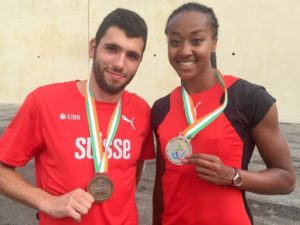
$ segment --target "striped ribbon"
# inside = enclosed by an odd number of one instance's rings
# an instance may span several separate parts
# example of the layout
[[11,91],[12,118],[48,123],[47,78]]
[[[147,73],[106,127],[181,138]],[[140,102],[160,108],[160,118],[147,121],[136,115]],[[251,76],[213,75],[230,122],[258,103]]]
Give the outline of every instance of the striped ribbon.
[[225,95],[224,102],[217,108],[211,112],[198,119],[197,120],[196,112],[193,101],[191,97],[182,85],[182,96],[184,104],[184,108],[187,121],[189,125],[181,134],[183,136],[190,140],[199,132],[207,126],[212,122],[223,112],[226,107],[228,102],[227,89],[225,83],[221,74],[219,71],[215,70],[215,75],[219,83],[224,90]]
[[95,173],[107,173],[108,169],[108,157],[107,150],[111,144],[113,139],[115,136],[120,121],[122,104],[121,100],[120,98],[111,116],[107,129],[107,139],[105,145],[105,149],[103,152],[103,145],[102,140],[100,136],[99,124],[96,107],[94,96],[91,89],[90,84],[90,80],[88,80],[86,84],[85,96],[86,100],[86,108],[88,120],[89,129],[91,138],[91,143],[94,161]]

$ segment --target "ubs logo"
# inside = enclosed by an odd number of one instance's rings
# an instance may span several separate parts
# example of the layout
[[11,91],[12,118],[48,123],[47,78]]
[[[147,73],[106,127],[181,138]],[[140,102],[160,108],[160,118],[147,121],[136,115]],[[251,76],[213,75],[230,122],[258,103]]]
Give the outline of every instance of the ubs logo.
[[80,120],[80,114],[76,114],[64,113],[60,113],[59,115],[59,119],[62,120]]

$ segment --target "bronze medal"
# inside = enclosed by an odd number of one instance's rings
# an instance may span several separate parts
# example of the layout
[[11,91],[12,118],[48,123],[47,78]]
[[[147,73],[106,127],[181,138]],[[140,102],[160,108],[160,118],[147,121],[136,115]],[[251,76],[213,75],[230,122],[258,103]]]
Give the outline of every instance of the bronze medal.
[[87,190],[95,199],[95,202],[102,202],[110,198],[112,194],[113,190],[113,184],[106,174],[100,173],[96,173],[92,180],[90,181],[88,185]]
[[182,165],[182,164],[181,160],[184,159],[185,156],[192,153],[192,148],[190,143],[188,139],[182,136],[172,138],[167,144],[166,149],[166,155],[170,162],[171,162],[176,165]]

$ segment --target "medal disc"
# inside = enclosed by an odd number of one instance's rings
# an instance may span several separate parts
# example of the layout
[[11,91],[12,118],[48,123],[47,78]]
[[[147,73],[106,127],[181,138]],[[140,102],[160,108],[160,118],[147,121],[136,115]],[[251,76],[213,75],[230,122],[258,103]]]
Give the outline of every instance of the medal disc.
[[166,149],[166,155],[170,162],[171,162],[176,165],[182,165],[181,159],[184,159],[185,156],[192,153],[192,148],[190,143],[188,139],[182,136],[172,138],[167,144]]
[[87,189],[90,194],[95,198],[95,202],[102,202],[108,199],[111,195],[113,191],[113,184],[106,174],[96,173],[96,174],[93,178],[89,183]]

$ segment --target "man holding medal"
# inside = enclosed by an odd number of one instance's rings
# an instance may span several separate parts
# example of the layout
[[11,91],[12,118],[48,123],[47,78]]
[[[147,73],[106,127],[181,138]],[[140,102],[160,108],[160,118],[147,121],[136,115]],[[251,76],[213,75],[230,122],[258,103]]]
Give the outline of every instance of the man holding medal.
[[[186,3],[173,11],[168,19],[165,31],[168,42],[168,54],[170,63],[177,73],[181,80],[181,85],[177,87],[168,95],[157,100],[152,107],[152,121],[157,141],[156,174],[153,201],[153,225],[249,225],[253,224],[252,216],[245,197],[245,191],[261,194],[283,194],[290,193],[295,187],[295,174],[287,144],[279,129],[275,100],[264,88],[233,76],[221,74],[215,67],[214,57],[218,38],[218,21],[212,9],[197,3]],[[259,171],[248,171],[248,165],[256,145],[267,167]]]
[[[134,225],[138,224],[138,218],[135,197],[136,186],[145,160],[154,158],[153,136],[150,126],[150,109],[148,105],[141,97],[124,90],[133,78],[141,62],[147,39],[147,27],[144,20],[137,13],[124,9],[118,8],[105,17],[98,30],[95,38],[89,42],[89,56],[94,60],[90,76],[87,81],[73,81],[48,85],[38,88],[29,94],[14,119],[0,139],[0,192],[13,199],[39,210],[39,224],[82,224],[86,225],[97,224],[114,225],[123,224]],[[31,185],[22,178],[15,168],[24,166],[31,158],[35,158],[36,174],[36,186]]]

